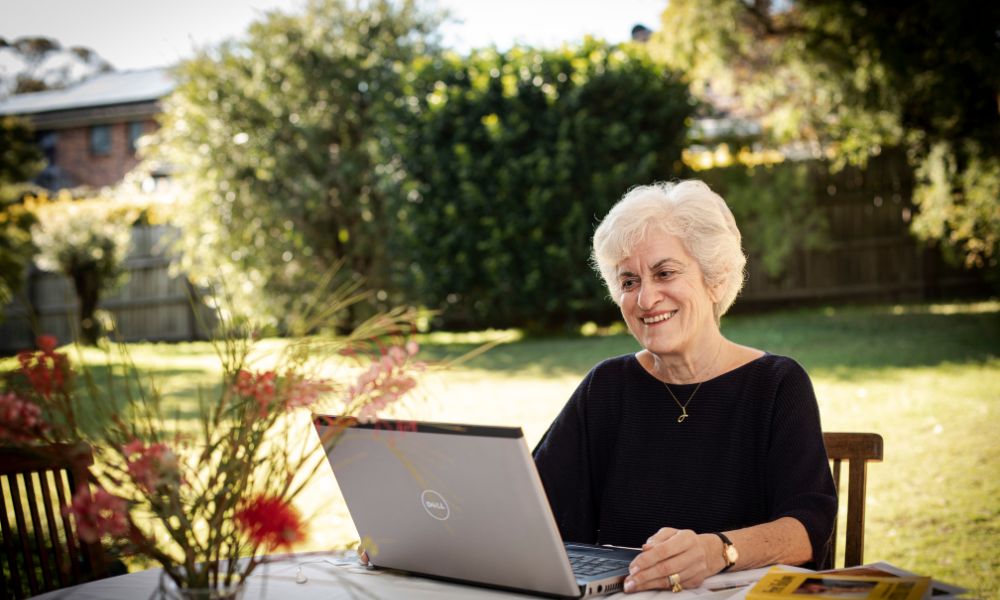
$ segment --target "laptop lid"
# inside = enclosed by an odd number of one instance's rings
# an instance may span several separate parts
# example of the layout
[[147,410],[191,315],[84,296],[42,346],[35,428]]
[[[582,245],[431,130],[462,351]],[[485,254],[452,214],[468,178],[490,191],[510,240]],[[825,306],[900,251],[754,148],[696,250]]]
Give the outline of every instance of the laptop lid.
[[521,429],[515,428],[382,420],[367,424],[341,417],[314,415],[314,422],[359,535],[372,541],[376,547],[370,558],[373,565],[467,582],[562,596],[579,596],[582,592],[572,571],[563,544]]

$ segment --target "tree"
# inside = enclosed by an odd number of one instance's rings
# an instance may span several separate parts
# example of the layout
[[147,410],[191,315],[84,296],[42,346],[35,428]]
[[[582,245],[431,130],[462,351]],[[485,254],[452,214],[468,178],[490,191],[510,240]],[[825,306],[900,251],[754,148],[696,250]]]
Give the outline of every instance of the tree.
[[81,343],[94,346],[102,333],[102,327],[96,317],[97,308],[101,294],[121,283],[124,275],[123,263],[131,242],[132,226],[140,212],[134,207],[104,198],[77,200],[67,198],[51,201],[44,195],[27,201],[39,219],[32,229],[33,242],[38,249],[36,260],[39,268],[61,273],[72,281],[77,298]]
[[173,164],[191,200],[180,212],[184,234],[184,266],[194,278],[239,277],[244,298],[260,313],[280,321],[295,300],[312,289],[313,277],[342,262],[341,272],[354,279],[364,278],[373,289],[385,289],[386,208],[401,176],[398,158],[391,153],[392,111],[406,100],[403,90],[412,59],[435,51],[432,35],[438,19],[419,10],[414,1],[374,0],[358,3],[341,0],[313,0],[302,14],[271,13],[250,28],[246,37],[200,55],[178,67],[178,86],[167,102],[154,158]]
[[588,272],[590,241],[596,222],[631,185],[678,176],[681,150],[693,104],[684,84],[633,47],[615,47],[590,39],[579,46],[549,52],[519,47],[505,53],[487,50],[422,62],[414,78],[430,82],[431,94],[414,94],[400,154],[407,176],[407,195],[395,212],[399,222],[394,255],[403,257],[400,274],[415,301],[440,310],[443,326],[472,328],[518,326],[539,330],[566,328],[589,320],[610,321],[614,310],[598,277]]
[[96,73],[113,70],[111,65],[90,48],[77,46],[65,48],[55,39],[43,37],[22,37],[9,43],[0,36],[0,63],[6,66],[0,73],[0,100],[9,94],[27,93],[62,88],[86,78]]
[[[22,198],[36,190],[28,183],[40,173],[45,165],[43,156],[36,142],[34,129],[28,121],[9,116],[0,116],[0,308],[8,304],[23,286],[26,267],[35,250],[31,242],[30,228],[35,222],[34,215],[23,206]],[[63,48],[56,40],[42,37],[22,37],[10,43],[0,37],[0,64],[5,65],[0,71],[0,100],[11,94],[39,91],[63,87],[95,73],[112,69],[110,65],[90,49],[81,47]],[[0,321],[4,315],[0,309]]]
[[993,267],[987,272],[996,282],[1000,282],[1000,271],[997,267],[1000,256],[1000,158],[994,153],[985,152],[972,141],[957,149],[946,142],[939,142],[933,146],[916,171],[917,181],[921,184],[914,190],[914,202],[921,209],[914,220],[912,229],[921,238],[931,240],[944,240],[949,247],[958,251],[966,266]]
[[[34,131],[28,122],[11,117],[0,117],[0,309],[8,304],[23,286],[25,269],[34,251],[31,241],[30,228],[35,218],[23,205],[21,198],[28,188],[26,182],[32,179],[44,166],[42,155],[34,140]],[[4,311],[0,310],[0,321]]]
[[[914,220],[914,232],[952,244],[969,264],[997,264],[999,231],[995,211],[983,211],[979,199],[997,189],[997,180],[991,174],[1000,169],[1000,116],[997,109],[1000,75],[996,31],[1000,18],[1000,5],[969,0],[870,3],[859,0],[801,0],[778,3],[770,0],[672,0],[663,14],[663,28],[652,40],[652,53],[689,72],[696,93],[731,101],[736,113],[758,118],[775,141],[809,141],[820,152],[859,164],[885,147],[905,145],[920,176],[914,198],[922,211]],[[947,173],[947,181],[930,177]]]

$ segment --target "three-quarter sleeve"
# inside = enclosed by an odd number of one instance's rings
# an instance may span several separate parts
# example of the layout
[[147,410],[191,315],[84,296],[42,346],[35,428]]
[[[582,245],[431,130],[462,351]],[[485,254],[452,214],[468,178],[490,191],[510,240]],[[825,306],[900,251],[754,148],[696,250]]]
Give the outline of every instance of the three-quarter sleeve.
[[772,519],[791,517],[797,519],[807,530],[813,555],[811,563],[815,568],[826,568],[832,565],[833,557],[829,555],[830,545],[837,508],[837,497],[823,440],[819,409],[809,377],[796,362],[788,360],[790,366],[780,378],[772,413],[770,443],[767,452],[766,488],[768,495],[767,501]]

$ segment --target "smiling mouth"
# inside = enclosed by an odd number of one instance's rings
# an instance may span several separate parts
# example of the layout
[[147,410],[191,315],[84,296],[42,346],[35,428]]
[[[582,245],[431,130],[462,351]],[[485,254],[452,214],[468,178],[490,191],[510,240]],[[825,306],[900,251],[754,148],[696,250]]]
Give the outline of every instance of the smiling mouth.
[[652,317],[645,317],[641,319],[645,325],[651,325],[669,320],[678,312],[675,310]]

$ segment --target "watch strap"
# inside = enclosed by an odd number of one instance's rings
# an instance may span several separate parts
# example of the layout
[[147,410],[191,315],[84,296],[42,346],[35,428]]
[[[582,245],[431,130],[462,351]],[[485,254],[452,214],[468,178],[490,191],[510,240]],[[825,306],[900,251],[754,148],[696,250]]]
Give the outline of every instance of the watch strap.
[[712,532],[720,538],[723,544],[723,558],[726,564],[724,568],[719,573],[723,573],[727,571],[736,564],[731,560],[727,551],[729,548],[734,546],[728,537],[724,534],[720,532]]

